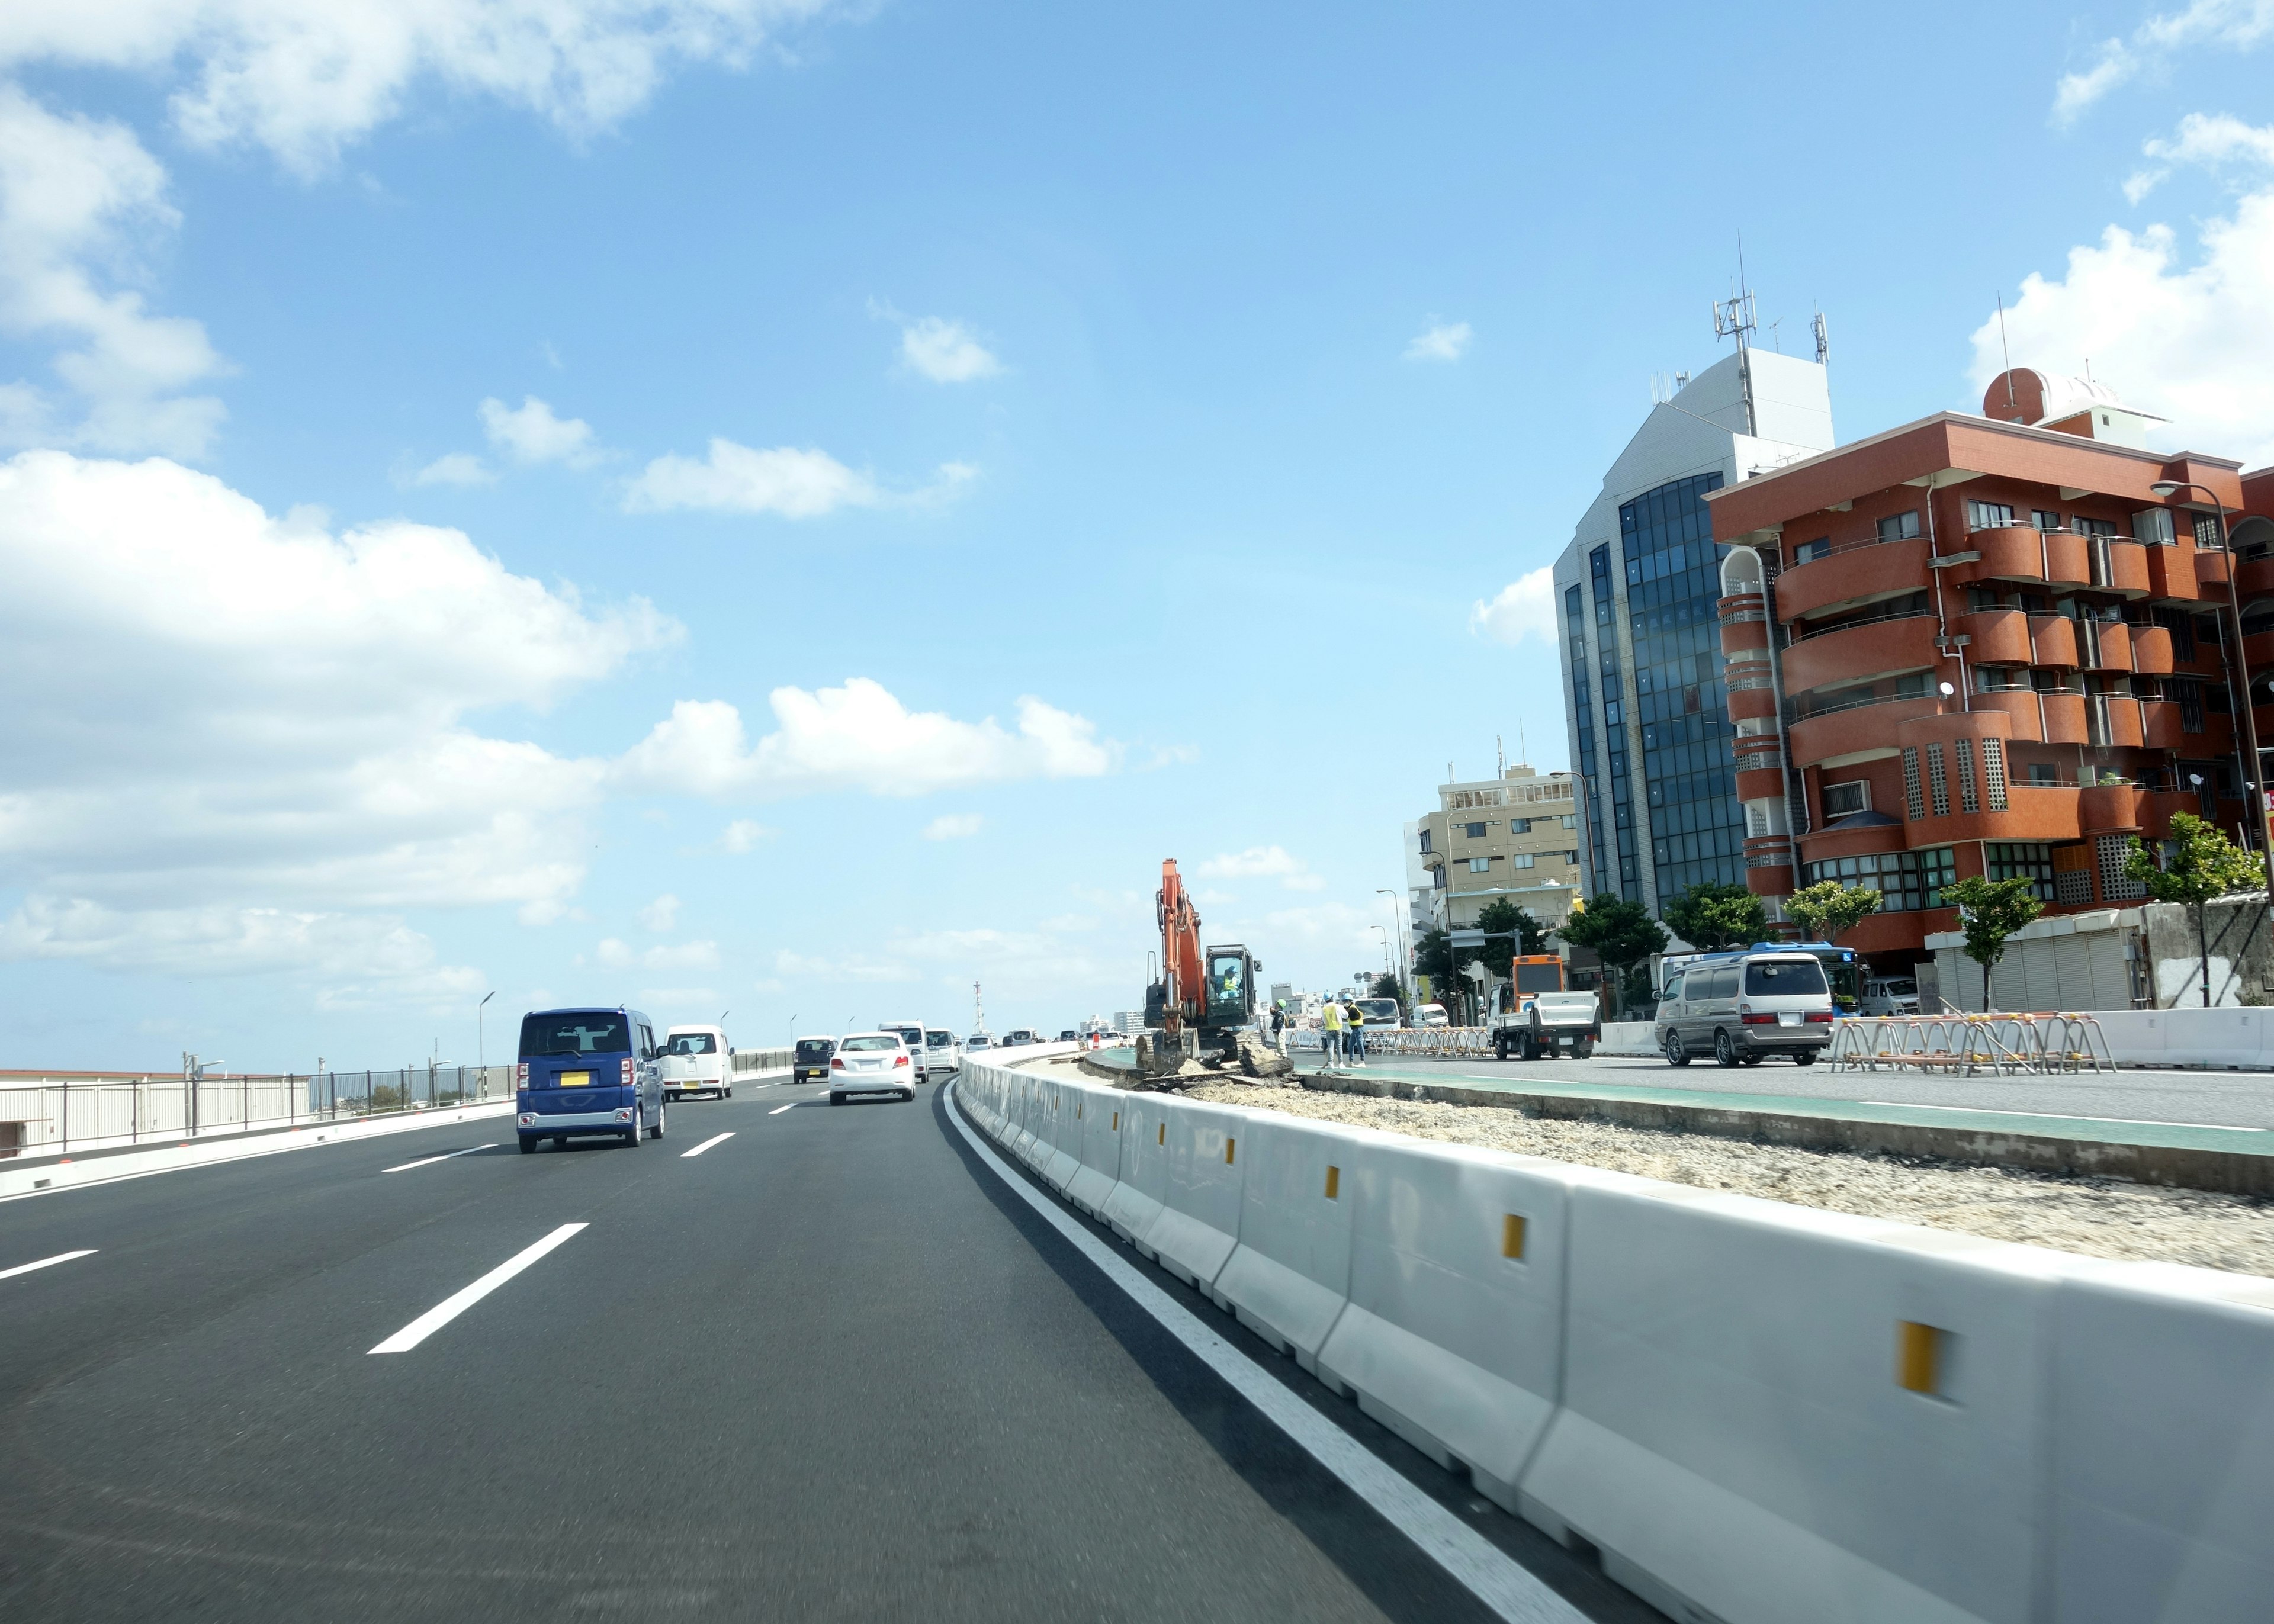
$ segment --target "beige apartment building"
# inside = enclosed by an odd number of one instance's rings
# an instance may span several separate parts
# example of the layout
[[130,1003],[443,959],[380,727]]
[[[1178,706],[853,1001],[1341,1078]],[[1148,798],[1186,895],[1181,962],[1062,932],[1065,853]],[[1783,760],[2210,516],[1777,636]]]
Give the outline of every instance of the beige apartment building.
[[1408,861],[1414,921],[1418,929],[1472,929],[1481,910],[1495,900],[1508,899],[1551,929],[1565,921],[1580,883],[1578,818],[1570,773],[1540,774],[1528,765],[1510,765],[1495,779],[1440,785],[1438,808],[1412,824]]

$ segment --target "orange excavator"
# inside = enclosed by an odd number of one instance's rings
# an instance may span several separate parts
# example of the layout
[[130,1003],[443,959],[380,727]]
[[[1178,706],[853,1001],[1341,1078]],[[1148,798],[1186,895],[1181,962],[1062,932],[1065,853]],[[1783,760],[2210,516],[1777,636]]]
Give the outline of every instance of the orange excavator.
[[1184,887],[1174,858],[1163,862],[1161,888],[1156,894],[1156,915],[1162,934],[1161,979],[1146,989],[1145,1018],[1147,1026],[1159,1035],[1140,1048],[1140,1060],[1146,1071],[1164,1075],[1177,1071],[1187,1058],[1237,1058],[1239,1032],[1254,1024],[1260,962],[1240,944],[1201,945],[1201,919]]

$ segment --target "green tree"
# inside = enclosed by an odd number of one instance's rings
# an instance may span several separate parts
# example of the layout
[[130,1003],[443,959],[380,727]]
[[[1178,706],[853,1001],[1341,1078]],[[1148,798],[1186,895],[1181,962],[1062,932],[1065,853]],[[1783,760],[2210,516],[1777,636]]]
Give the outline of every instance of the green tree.
[[2002,959],[2007,938],[2042,914],[2044,906],[2035,894],[2034,883],[2025,877],[1992,881],[1972,876],[1941,889],[1941,903],[1961,908],[1965,953],[1982,966],[1984,977],[1984,1011],[1990,1011],[1990,978],[1993,966]]
[[1630,979],[1626,974],[1653,952],[1663,951],[1670,938],[1640,904],[1608,891],[1584,904],[1575,899],[1570,916],[1556,933],[1565,942],[1593,951],[1605,965],[1619,974],[1610,982],[1615,989]]
[[1517,954],[1532,955],[1546,951],[1547,928],[1524,908],[1498,898],[1480,911],[1475,927],[1487,935],[1480,957],[1493,974],[1504,979],[1511,979],[1513,958]]
[[1674,934],[1702,951],[1719,951],[1749,945],[1767,937],[1769,925],[1764,903],[1743,885],[1708,881],[1690,886],[1661,909],[1661,921]]
[[1454,949],[1446,932],[1433,929],[1423,935],[1415,950],[1415,972],[1430,979],[1434,998],[1446,1006],[1449,1015],[1458,1020],[1457,998],[1460,994],[1469,991],[1473,985],[1463,973],[1466,966],[1483,957],[1476,948]]
[[1403,990],[1396,977],[1387,973],[1375,975],[1371,983],[1369,996],[1377,998],[1391,998],[1398,1001],[1403,1009]]
[[1835,880],[1829,880],[1796,891],[1786,899],[1786,912],[1801,929],[1804,939],[1836,943],[1840,936],[1880,908],[1882,899],[1879,891],[1860,887],[1844,886]]
[[2157,901],[2181,903],[2192,907],[2197,929],[2203,1004],[2208,1007],[2212,1002],[2209,972],[2205,904],[2215,897],[2262,888],[2265,875],[2257,854],[2236,846],[2217,826],[2192,814],[2179,812],[2172,815],[2169,854],[2162,862],[2134,836],[2124,864],[2127,876],[2142,883]]

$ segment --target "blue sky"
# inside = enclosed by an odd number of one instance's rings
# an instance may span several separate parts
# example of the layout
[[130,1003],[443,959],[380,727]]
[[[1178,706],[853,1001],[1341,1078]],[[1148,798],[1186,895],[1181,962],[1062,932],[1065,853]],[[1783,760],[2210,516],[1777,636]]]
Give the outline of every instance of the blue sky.
[[474,1005],[634,998],[664,1019],[729,1018],[738,1042],[906,1014],[968,1028],[976,979],[992,1026],[1059,1024],[1137,1003],[1160,859],[1198,876],[1209,938],[1244,937],[1274,978],[1329,985],[1379,959],[1399,838],[1444,771],[1488,772],[1496,739],[1563,766],[1552,650],[1518,592],[1497,615],[1478,610],[1551,560],[1650,400],[1651,375],[1707,365],[1741,232],[1768,341],[1803,350],[1811,308],[1827,312],[1841,438],[1978,400],[2000,293],[2017,361],[2096,374],[2173,421],[2174,445],[2274,459],[2274,136],[2264,77],[2274,5],[1911,7],[1901,24],[1826,8],[1089,7],[742,1],[329,6],[285,26],[252,0],[123,1],[0,26],[0,559],[15,717],[0,726],[1,1064],[172,1067],[184,1048],[250,1067],[471,1058]]

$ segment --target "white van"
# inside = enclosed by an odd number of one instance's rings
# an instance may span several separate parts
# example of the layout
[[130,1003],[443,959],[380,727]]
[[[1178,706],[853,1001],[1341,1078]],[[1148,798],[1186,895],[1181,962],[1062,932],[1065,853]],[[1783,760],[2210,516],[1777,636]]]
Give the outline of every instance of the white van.
[[713,1026],[674,1026],[668,1029],[664,1048],[664,1081],[666,1099],[674,1100],[706,1094],[721,1098],[732,1098],[731,1049],[722,1028]]
[[925,1068],[927,1076],[953,1076],[959,1071],[961,1055],[955,1036],[951,1030],[927,1028],[925,1032]]

